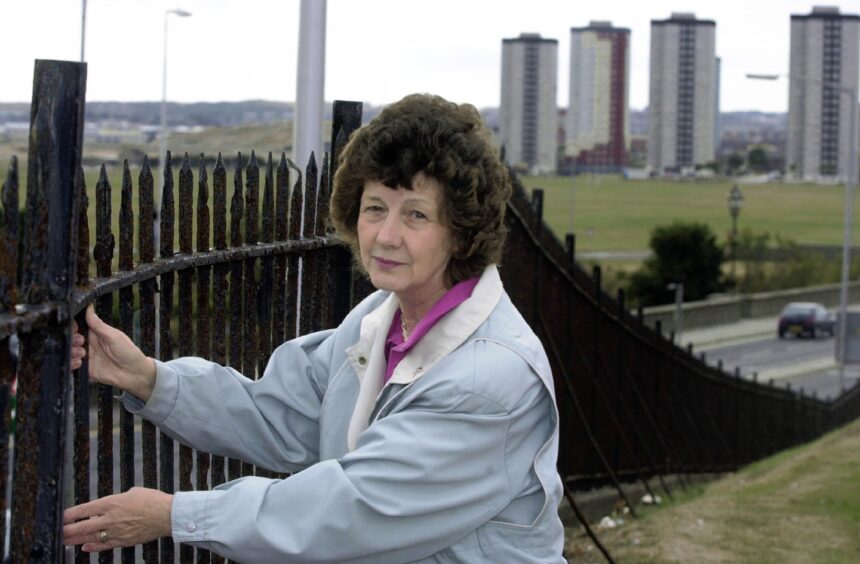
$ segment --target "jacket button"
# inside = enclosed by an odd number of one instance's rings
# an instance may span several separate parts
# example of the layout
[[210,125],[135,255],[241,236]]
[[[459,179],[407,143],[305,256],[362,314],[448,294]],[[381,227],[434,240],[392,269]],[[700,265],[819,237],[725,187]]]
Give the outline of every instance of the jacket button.
[[189,521],[186,526],[188,532],[192,533],[196,531],[196,525],[193,521]]
[[367,360],[365,356],[359,356],[358,361],[358,362],[361,366],[365,366],[367,364]]

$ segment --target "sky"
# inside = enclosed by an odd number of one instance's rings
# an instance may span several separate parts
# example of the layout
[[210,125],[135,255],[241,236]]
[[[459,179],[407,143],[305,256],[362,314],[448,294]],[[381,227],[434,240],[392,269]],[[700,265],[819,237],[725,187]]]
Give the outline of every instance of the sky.
[[[429,92],[482,108],[500,105],[501,41],[530,31],[558,41],[558,104],[567,107],[569,71],[570,27],[585,27],[593,20],[606,20],[631,30],[630,77],[630,107],[642,110],[648,103],[650,20],[668,18],[672,12],[693,12],[698,18],[716,21],[716,53],[722,60],[721,111],[757,110],[783,113],[787,108],[787,81],[764,82],[745,79],[747,73],[788,73],[790,14],[808,14],[815,2],[792,0],[501,0],[327,0],[325,98],[386,104],[414,92]],[[87,0],[84,55],[88,65],[87,99],[93,101],[159,101],[162,87],[162,51],[165,10],[179,8],[192,13],[192,17],[168,17],[167,99],[173,102],[262,100],[295,101],[300,0]],[[28,102],[31,97],[34,59],[80,60],[82,2],[78,0],[0,0],[0,102]],[[818,3],[839,7],[843,13],[860,14],[860,0],[831,0]]]

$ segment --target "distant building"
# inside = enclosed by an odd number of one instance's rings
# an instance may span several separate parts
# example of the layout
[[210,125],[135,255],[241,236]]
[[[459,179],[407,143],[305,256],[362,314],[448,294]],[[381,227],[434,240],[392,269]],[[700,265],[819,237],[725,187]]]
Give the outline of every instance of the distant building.
[[592,21],[588,27],[571,29],[569,106],[567,114],[565,154],[574,158],[576,171],[617,172],[627,164],[627,154],[629,142],[629,55],[630,29],[612,27],[610,22]]
[[673,13],[668,20],[652,20],[651,25],[648,166],[656,173],[676,172],[713,161],[715,156],[716,118],[718,114],[717,86],[718,82],[718,66],[715,51],[715,22],[711,20],[698,20],[690,13]]
[[809,15],[791,15],[788,136],[786,160],[789,174],[808,180],[816,180],[822,177],[834,177],[844,180],[848,174],[848,149],[850,138],[857,131],[850,122],[852,97],[857,98],[860,39],[860,16],[841,14],[838,7],[815,7]]
[[511,165],[538,174],[556,172],[557,150],[558,111],[556,103],[557,91],[557,60],[558,42],[554,39],[544,39],[538,34],[523,33],[518,38],[504,39],[502,46],[502,69],[501,102],[499,120],[499,138],[505,149],[505,159]]

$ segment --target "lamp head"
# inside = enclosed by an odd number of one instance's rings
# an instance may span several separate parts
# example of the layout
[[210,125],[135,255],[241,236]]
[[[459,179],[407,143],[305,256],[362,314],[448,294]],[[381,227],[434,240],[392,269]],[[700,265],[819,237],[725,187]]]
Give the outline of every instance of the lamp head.
[[736,215],[740,210],[742,206],[743,196],[741,191],[737,185],[735,185],[730,192],[728,199],[728,204],[732,215]]

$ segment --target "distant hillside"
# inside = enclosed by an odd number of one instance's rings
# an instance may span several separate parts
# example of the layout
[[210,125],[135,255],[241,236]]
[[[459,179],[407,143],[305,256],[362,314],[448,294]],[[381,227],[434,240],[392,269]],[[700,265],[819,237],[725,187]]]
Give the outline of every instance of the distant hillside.
[[[784,133],[787,126],[787,115],[783,112],[737,111],[735,112],[721,112],[719,127],[724,134],[728,133],[735,134],[739,132],[760,131],[780,132]],[[647,108],[642,110],[630,109],[630,133],[634,135],[648,135],[649,113]]]
[[[257,100],[237,102],[194,103],[186,104],[168,102],[167,107],[168,125],[172,127],[181,126],[196,126],[213,127],[293,121],[294,103]],[[130,124],[157,126],[160,122],[161,102],[88,102],[86,106],[86,121],[91,122],[125,122]],[[29,104],[21,103],[0,103],[0,123],[29,122]],[[331,104],[326,105],[326,120],[331,118]]]
[[[294,103],[259,100],[250,100],[238,102],[196,103],[186,104],[168,102],[168,125],[172,127],[183,126],[226,127],[230,126],[293,121]],[[123,122],[142,125],[158,125],[160,118],[160,102],[88,102],[86,108],[86,118],[88,122]],[[786,126],[786,113],[773,113],[746,111],[720,113],[722,131],[732,131],[758,129],[784,130]],[[29,103],[0,103],[0,124],[11,122],[29,122]],[[648,135],[648,110],[630,109],[630,130],[633,135]],[[491,128],[496,128],[498,121],[498,107],[479,108]],[[364,104],[363,117],[366,121],[378,113],[382,107]],[[325,120],[331,120],[331,104],[327,103],[325,111]]]

